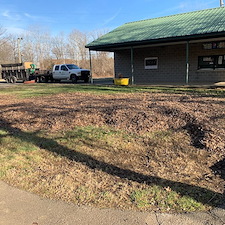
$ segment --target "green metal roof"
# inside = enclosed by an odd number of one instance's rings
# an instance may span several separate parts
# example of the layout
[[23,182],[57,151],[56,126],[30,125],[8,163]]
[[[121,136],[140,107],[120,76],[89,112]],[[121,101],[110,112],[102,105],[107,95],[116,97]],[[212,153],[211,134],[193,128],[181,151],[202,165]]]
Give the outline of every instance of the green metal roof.
[[168,16],[145,20],[135,22],[127,23],[104,35],[96,40],[88,44],[86,47],[95,50],[106,50],[112,47],[120,47],[124,46],[141,44],[149,44],[157,41],[160,42],[168,40],[172,41],[175,40],[192,38],[201,37],[208,35],[220,35],[225,34],[225,7],[216,8],[191,12]]

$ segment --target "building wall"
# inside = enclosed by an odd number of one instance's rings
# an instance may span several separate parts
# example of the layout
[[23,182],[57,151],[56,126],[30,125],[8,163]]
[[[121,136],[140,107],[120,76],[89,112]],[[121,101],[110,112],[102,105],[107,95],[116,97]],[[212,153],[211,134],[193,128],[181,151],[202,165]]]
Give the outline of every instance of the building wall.
[[225,69],[221,70],[222,69],[210,70],[199,70],[198,67],[198,57],[201,56],[221,55],[224,55],[225,57],[225,49],[215,49],[207,50],[203,49],[203,43],[198,43],[194,44],[191,44],[190,47],[190,83],[196,84],[201,83],[210,84],[223,81],[224,83],[225,79]]
[[[134,80],[135,84],[185,84],[186,78],[186,44],[178,44],[180,45],[175,45],[134,49]],[[208,84],[223,81],[225,81],[225,70],[198,70],[198,56],[217,55],[225,55],[225,49],[218,49],[204,50],[202,43],[198,43],[194,44],[190,44],[189,49],[189,84]],[[122,73],[124,77],[131,77],[131,50],[120,50],[115,52],[115,74],[117,77],[119,73]],[[144,64],[144,59],[149,57],[158,57],[158,69],[145,69]]]

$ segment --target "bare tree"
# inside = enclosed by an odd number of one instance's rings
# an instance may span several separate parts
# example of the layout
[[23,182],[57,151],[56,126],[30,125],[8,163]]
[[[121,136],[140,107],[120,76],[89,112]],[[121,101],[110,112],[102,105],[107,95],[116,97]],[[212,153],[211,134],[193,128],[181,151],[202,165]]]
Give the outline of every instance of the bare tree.
[[54,37],[52,37],[52,52],[56,59],[58,59],[65,60],[66,58],[67,53],[66,46],[67,45],[66,40],[64,33],[60,33],[60,34]]
[[13,37],[6,32],[8,31],[1,26],[0,27],[0,63],[5,63],[14,62],[15,60],[15,46],[13,41]]
[[[93,76],[100,77],[106,77],[113,76],[114,72],[114,61],[113,54],[108,52],[98,51],[97,51],[92,54],[93,68],[93,72],[92,70]],[[98,38],[99,38],[108,32],[107,30],[97,30],[90,33],[90,40],[88,41],[92,41]]]
[[[82,32],[78,30],[74,30],[68,35],[66,35],[62,32],[55,36],[52,36],[49,31],[41,27],[37,26],[33,26],[29,28],[26,33],[19,37],[11,35],[5,35],[5,31],[0,25],[0,62],[4,63],[5,62],[11,63],[18,62],[18,47],[17,42],[18,38],[23,38],[21,42],[20,48],[22,55],[22,61],[30,61],[36,64],[38,64],[41,69],[47,69],[51,68],[53,64],[60,63],[74,63],[84,68],[89,68],[90,65],[89,60],[89,54],[88,49],[84,46],[93,40],[105,34],[108,31],[95,31],[90,33]],[[93,70],[93,76],[113,76],[113,69],[114,65],[113,60],[113,56],[111,53],[103,52],[92,52]]]
[[22,49],[23,61],[31,61],[37,64],[42,68],[46,68],[45,61],[52,57],[51,56],[51,36],[49,32],[42,28],[38,26],[31,26],[23,37],[23,41],[21,43]]
[[0,47],[2,44],[3,46],[5,42],[6,44],[7,39],[6,34],[6,29],[4,29],[1,25],[0,28]]
[[85,46],[88,42],[89,38],[89,34],[87,33],[82,32],[78,30],[74,30],[69,34],[68,41],[68,48],[70,53],[79,64],[84,67],[85,66],[86,68],[88,57],[88,49],[85,48]]

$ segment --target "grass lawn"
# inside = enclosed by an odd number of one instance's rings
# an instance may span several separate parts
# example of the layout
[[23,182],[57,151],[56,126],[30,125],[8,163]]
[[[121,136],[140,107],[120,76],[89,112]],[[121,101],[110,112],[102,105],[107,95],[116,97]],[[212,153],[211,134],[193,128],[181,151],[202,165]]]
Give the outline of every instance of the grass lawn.
[[[217,175],[213,174],[210,167],[215,162],[223,159],[222,153],[212,153],[206,149],[213,148],[206,140],[208,132],[202,139],[197,140],[203,144],[199,147],[193,140],[192,129],[196,127],[195,135],[202,135],[198,127],[204,130],[207,126],[207,120],[199,116],[200,112],[211,117],[216,113],[222,112],[225,90],[157,87],[137,86],[133,87],[103,86],[63,84],[33,84],[0,89],[0,107],[2,108],[0,124],[0,178],[10,184],[48,198],[63,200],[81,205],[90,205],[102,208],[109,207],[149,211],[173,211],[177,212],[207,210],[221,203],[223,199],[222,187],[224,181]],[[217,117],[216,122],[220,124],[225,122],[225,117]],[[212,110],[206,111],[208,107],[205,103],[210,102]],[[184,128],[190,121],[194,124],[190,127]],[[192,114],[192,105],[195,109],[196,114]],[[125,114],[128,122],[124,121]],[[185,106],[189,102],[190,108]],[[168,107],[174,110],[169,112]],[[198,109],[194,107],[198,104]]]
[[165,93],[188,94],[192,94],[204,96],[225,97],[225,89],[211,89],[199,88],[177,87],[168,87],[164,86],[160,87],[148,86],[130,86],[98,85],[85,85],[63,84],[40,84],[36,83],[36,84],[23,85],[19,86],[14,86],[0,89],[0,94],[10,94],[17,95],[24,98],[29,97],[49,95],[54,94],[65,93],[84,92],[88,92],[102,94],[110,94],[133,93],[142,93],[146,92],[155,93]]

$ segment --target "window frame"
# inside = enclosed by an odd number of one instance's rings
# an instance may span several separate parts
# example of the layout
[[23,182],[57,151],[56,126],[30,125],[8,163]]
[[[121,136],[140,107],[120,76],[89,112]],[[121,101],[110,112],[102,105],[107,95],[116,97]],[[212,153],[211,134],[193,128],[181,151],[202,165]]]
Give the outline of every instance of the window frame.
[[[158,57],[148,57],[144,59],[144,69],[149,70],[157,70],[158,68]],[[149,65],[148,61],[152,61]],[[151,63],[154,62],[155,59],[156,61],[156,63]]]
[[59,65],[56,65],[55,67],[55,71],[56,69],[58,72],[59,68]]
[[60,69],[63,71],[68,71],[68,68],[64,65],[62,65]]
[[198,56],[198,70],[211,69],[211,70],[220,69],[225,69],[225,54],[221,55],[212,55]]

